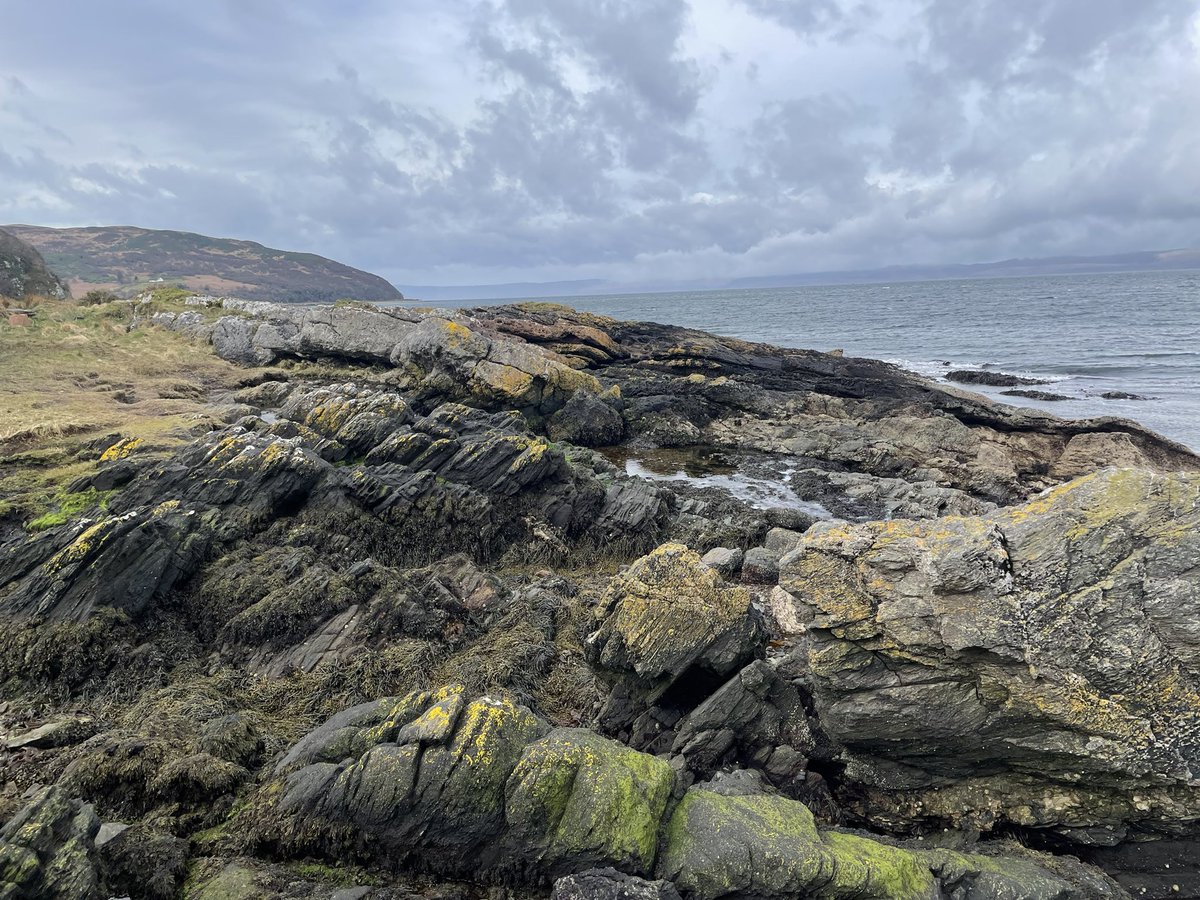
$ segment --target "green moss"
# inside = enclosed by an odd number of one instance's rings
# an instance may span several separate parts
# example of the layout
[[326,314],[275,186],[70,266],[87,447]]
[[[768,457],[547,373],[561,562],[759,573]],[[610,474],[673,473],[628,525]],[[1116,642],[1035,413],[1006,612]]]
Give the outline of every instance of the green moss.
[[674,774],[666,762],[581,729],[560,729],[528,746],[509,781],[506,813],[510,826],[542,838],[549,860],[575,858],[582,854],[601,862],[648,873],[656,856],[658,831],[674,784]]
[[[37,855],[27,848],[8,843],[0,843],[0,887],[12,885],[24,885],[32,881],[38,872],[40,867]],[[6,892],[0,890],[0,896],[8,896]]]
[[349,868],[310,861],[286,864],[286,868],[305,879],[330,883],[340,886],[361,886],[381,884],[381,880],[376,876],[370,875],[356,868]]
[[55,509],[40,516],[30,522],[27,527],[33,533],[62,525],[93,508],[102,512],[107,510],[109,500],[115,491],[99,491],[91,487],[85,491],[76,493],[60,493],[55,500]]
[[253,871],[231,862],[214,876],[195,880],[189,879],[189,883],[185,884],[183,895],[187,900],[258,900],[269,895],[264,893],[257,883]]
[[827,832],[824,836],[825,845],[833,851],[836,864],[834,888],[847,892],[846,896],[858,896],[918,900],[931,896],[934,883],[929,867],[919,855],[913,852],[854,835]]
[[852,835],[819,833],[810,811],[803,804],[776,796],[720,796],[694,788],[685,796],[668,824],[666,845],[658,874],[674,879],[683,892],[708,900],[729,894],[818,896],[828,900],[921,900],[936,895],[936,883],[927,861],[921,854]]

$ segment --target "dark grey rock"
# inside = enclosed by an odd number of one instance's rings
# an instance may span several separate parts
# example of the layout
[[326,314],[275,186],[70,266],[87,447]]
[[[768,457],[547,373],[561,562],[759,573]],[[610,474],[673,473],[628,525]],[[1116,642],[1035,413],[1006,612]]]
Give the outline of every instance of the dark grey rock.
[[774,584],[778,581],[780,555],[764,547],[756,547],[746,552],[741,569],[741,576],[743,580],[757,584]]
[[1015,387],[1025,385],[1039,385],[1051,383],[1045,380],[1018,376],[1006,373],[983,370],[953,370],[946,373],[944,377],[948,380],[964,384],[1004,387]]
[[698,706],[679,723],[671,752],[684,756],[698,778],[708,778],[722,766],[733,764],[765,770],[772,783],[784,790],[790,790],[804,778],[806,755],[814,746],[802,697],[798,690],[761,659],[750,664]]
[[773,527],[767,533],[763,542],[763,547],[779,558],[794,550],[799,544],[803,534],[800,531],[779,527]]
[[614,445],[620,442],[624,434],[624,420],[618,410],[598,396],[588,392],[580,391],[573,394],[561,408],[548,418],[546,425],[549,437],[556,441],[565,441],[585,447],[601,447]]

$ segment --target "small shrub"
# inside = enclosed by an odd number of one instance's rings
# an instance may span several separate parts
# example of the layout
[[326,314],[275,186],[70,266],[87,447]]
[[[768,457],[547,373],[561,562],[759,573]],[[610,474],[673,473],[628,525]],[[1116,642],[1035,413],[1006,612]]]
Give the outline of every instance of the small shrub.
[[122,299],[112,291],[99,289],[95,289],[87,292],[83,297],[78,300],[78,304],[82,306],[96,306],[119,301]]

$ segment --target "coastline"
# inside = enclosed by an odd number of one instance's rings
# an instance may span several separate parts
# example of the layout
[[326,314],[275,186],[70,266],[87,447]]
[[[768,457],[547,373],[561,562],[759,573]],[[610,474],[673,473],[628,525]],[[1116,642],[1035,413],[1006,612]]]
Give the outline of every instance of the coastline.
[[[206,377],[186,398],[153,397],[132,367],[122,431],[31,434],[0,468],[2,486],[64,459],[50,508],[8,507],[0,553],[0,672],[7,687],[4,826],[5,880],[34,895],[63,870],[77,887],[120,886],[152,848],[163,883],[273,891],[289,871],[319,893],[334,866],[384,892],[452,882],[472,896],[502,883],[537,896],[585,877],[673,896],[927,896],[966,884],[972,897],[1122,897],[1137,884],[1160,896],[1195,870],[1197,789],[1190,774],[1197,721],[1195,612],[1200,457],[1134,422],[1113,417],[1069,421],[936,384],[886,362],[736,340],[686,328],[613,319],[546,302],[431,313],[358,304],[312,307],[200,300],[98,308],[87,320],[66,305],[35,320],[40,353],[94,339],[192,359]],[[72,388],[119,408],[101,374]],[[1150,871],[1129,853],[1153,846]]]

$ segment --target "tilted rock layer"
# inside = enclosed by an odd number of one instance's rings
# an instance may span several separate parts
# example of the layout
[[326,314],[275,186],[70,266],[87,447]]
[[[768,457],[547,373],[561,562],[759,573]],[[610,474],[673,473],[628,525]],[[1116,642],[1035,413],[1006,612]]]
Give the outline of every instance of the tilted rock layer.
[[[747,343],[667,326],[617,321],[544,304],[423,312],[352,305],[305,309],[205,299],[137,315],[125,339],[202,342],[248,369],[204,394],[203,412],[165,433],[109,434],[0,460],[0,738],[0,896],[321,897],[376,888],[380,900],[430,893],[480,900],[498,883],[572,898],[895,897],[965,900],[1122,897],[1121,888],[1073,855],[1105,867],[1140,897],[1188,896],[1197,868],[1198,501],[1196,456],[1132,423],[1112,418],[1069,422],[935,386],[885,363]],[[45,482],[45,515],[27,520],[4,503],[10,484],[33,496],[49,456],[62,462],[63,484]],[[730,493],[749,478],[772,495]],[[1056,853],[1027,852],[1013,837]]]

